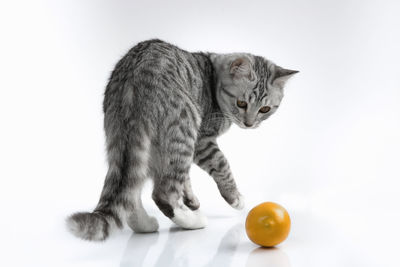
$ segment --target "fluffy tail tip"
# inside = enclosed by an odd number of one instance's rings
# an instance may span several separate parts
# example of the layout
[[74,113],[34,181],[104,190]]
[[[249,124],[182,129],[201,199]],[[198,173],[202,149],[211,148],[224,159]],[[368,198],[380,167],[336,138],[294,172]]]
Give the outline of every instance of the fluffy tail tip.
[[83,212],[80,212],[70,215],[66,220],[67,229],[75,236],[85,240],[96,241],[103,241],[108,237],[109,233],[109,224],[104,216],[100,214],[95,213]]

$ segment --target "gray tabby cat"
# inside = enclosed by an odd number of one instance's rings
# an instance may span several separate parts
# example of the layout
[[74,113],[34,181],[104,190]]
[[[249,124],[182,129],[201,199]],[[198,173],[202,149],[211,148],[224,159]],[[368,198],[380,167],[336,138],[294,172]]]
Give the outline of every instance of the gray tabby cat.
[[105,240],[113,228],[121,228],[125,222],[136,232],[156,232],[159,226],[156,218],[149,216],[143,207],[141,199],[141,189],[146,179],[151,178],[154,184],[152,197],[159,209],[176,224],[186,229],[205,228],[207,221],[199,210],[199,201],[192,192],[189,174],[190,167],[193,162],[211,175],[214,179],[223,198],[235,209],[243,209],[243,199],[237,188],[227,161],[217,144],[216,138],[226,131],[234,123],[243,128],[255,128],[277,110],[283,96],[283,88],[285,83],[296,71],[284,69],[261,57],[243,53],[225,54],[203,53],[191,53],[160,40],[149,40],[137,44],[117,63],[106,88],[103,106],[108,160],[109,167],[98,205],[93,212],[78,212],[67,218],[67,226],[74,235],[87,240]]

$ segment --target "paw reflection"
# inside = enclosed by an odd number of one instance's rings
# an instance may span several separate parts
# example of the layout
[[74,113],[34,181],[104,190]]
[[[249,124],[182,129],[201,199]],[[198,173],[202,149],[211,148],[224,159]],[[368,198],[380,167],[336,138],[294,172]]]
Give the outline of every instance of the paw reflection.
[[140,234],[134,233],[132,234],[129,240],[126,248],[120,265],[121,267],[134,266],[143,266],[143,262],[151,247],[156,244],[159,236],[158,231],[153,233]]
[[238,250],[241,241],[244,235],[243,231],[244,227],[241,223],[235,224],[224,233],[220,240],[214,237],[219,236],[223,228],[222,225],[213,229],[187,230],[174,226],[170,228],[167,232],[161,231],[160,233],[140,234],[133,233],[128,243],[120,265],[122,267],[139,267],[143,266],[164,267],[179,267],[200,266],[213,267],[230,266]]
[[241,233],[243,226],[242,224],[236,224],[226,232],[221,241],[218,248],[216,253],[208,264],[205,265],[205,267],[213,267],[230,266],[232,260],[236,250],[240,241]]

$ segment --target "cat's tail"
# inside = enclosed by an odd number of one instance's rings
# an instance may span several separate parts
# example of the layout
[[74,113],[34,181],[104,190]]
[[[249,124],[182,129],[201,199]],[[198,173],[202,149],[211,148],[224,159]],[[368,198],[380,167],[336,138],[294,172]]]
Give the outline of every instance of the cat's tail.
[[[122,193],[126,184],[126,177],[124,174],[125,165],[128,161],[127,154],[127,142],[126,129],[122,128],[125,123],[119,119],[119,115],[105,111],[105,123],[107,147],[108,169],[99,201],[93,212],[78,212],[73,214],[66,219],[66,225],[69,231],[75,236],[85,240],[98,241],[103,241],[117,228],[123,228],[122,221],[126,221],[124,209],[119,203],[124,203],[125,195]],[[119,103],[115,100],[112,105],[116,105]],[[112,110],[117,109],[113,106],[108,108]]]
[[113,213],[103,213],[99,211],[92,212],[78,212],[73,214],[66,219],[67,229],[74,235],[85,240],[96,241],[102,241],[106,239],[109,235],[112,229],[120,225],[121,222],[117,215]]

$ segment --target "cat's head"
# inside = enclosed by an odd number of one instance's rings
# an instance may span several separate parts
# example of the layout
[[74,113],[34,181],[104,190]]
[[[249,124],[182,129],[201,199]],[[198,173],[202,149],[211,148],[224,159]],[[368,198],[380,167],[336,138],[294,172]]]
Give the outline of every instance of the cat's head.
[[236,54],[218,55],[211,56],[212,61],[217,73],[216,95],[219,106],[226,117],[228,117],[241,128],[255,128],[259,126],[261,122],[265,120],[277,110],[283,97],[283,89],[288,79],[298,72],[293,70],[285,69],[264,58],[248,54],[234,53]]

